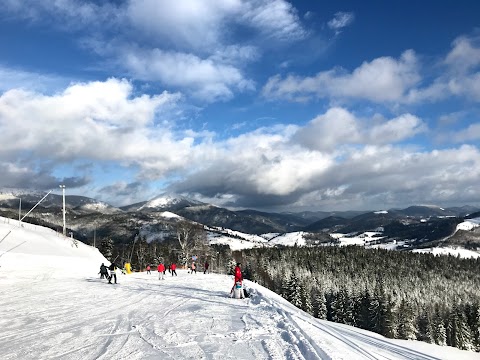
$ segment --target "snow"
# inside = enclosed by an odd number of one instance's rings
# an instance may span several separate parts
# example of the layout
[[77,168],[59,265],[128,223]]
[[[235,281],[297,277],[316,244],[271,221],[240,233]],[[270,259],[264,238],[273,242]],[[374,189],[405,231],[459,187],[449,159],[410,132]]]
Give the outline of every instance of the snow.
[[476,218],[472,219],[469,219],[457,225],[456,231],[457,230],[459,230],[470,231],[479,226],[480,226],[480,218]]
[[0,193],[0,201],[5,200],[17,199],[19,198],[13,195],[14,194],[6,193]]
[[459,360],[478,359],[480,354],[415,341],[393,340],[357,328],[316,319],[293,306],[278,295],[255,283],[245,281],[251,295],[248,299],[233,299],[228,296],[233,280],[231,276],[219,274],[190,274],[183,270],[177,270],[178,278],[167,274],[165,281],[159,281],[156,272],[119,275],[118,284],[109,285],[97,275],[101,262],[108,263],[96,249],[60,235],[50,230],[28,224],[19,225],[16,221],[0,218],[0,358],[4,360],[28,359],[129,359],[328,359],[333,360],[352,359],[454,359]]
[[[192,201],[180,195],[171,193],[165,193],[161,195],[154,198],[150,200],[145,204],[141,207],[140,206],[139,210],[149,208],[160,208],[177,204],[183,201]],[[194,201],[192,202],[196,202],[198,201]]]
[[435,248],[419,249],[412,250],[412,252],[419,253],[431,253],[435,255],[450,255],[457,256],[463,258],[476,258],[480,257],[480,252],[474,251],[459,247],[433,247]]
[[178,219],[182,218],[182,217],[174,213],[167,211],[163,211],[165,212],[161,212],[160,215],[161,216],[165,218],[178,218]]
[[384,210],[380,211],[377,211],[373,213],[375,214],[388,214],[388,211]]
[[277,245],[290,246],[294,246],[295,244],[299,246],[304,246],[306,242],[304,238],[305,232],[299,231],[301,232],[295,232],[285,233],[277,236],[273,238],[269,241],[269,245]]

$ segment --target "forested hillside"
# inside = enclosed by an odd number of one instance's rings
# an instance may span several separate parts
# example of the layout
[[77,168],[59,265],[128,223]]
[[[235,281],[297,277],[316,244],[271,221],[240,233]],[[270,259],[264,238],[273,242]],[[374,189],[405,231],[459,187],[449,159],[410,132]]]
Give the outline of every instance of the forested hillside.
[[365,249],[357,246],[343,247],[317,247],[261,248],[245,250],[234,254],[245,266],[245,275],[278,293],[300,308],[319,318],[347,324],[374,331],[390,338],[415,339],[438,344],[479,351],[480,347],[479,327],[480,323],[480,259],[462,259],[451,256],[439,256],[382,250]]

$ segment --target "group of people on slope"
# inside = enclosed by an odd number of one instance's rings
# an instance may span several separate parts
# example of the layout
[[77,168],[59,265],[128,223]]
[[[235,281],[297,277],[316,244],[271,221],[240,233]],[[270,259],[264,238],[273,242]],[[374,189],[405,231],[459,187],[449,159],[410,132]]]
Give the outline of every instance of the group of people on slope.
[[[160,263],[157,268],[157,269],[159,276],[159,280],[163,280],[166,272],[167,270],[164,264],[162,263]],[[173,263],[169,265],[168,268],[169,274],[170,272],[172,276],[177,276],[176,270],[176,266],[177,267],[175,263]]]
[[[189,272],[193,274],[194,272],[197,273],[197,265],[195,261],[194,260],[191,264]],[[207,273],[209,268],[209,264],[207,260],[204,264],[204,274],[206,274]]]
[[[162,262],[157,266],[157,270],[159,275],[159,280],[163,280],[166,272],[167,270],[168,268],[169,273],[171,273],[172,276],[177,276],[176,270],[176,266],[177,267],[175,263],[170,264],[167,268]],[[151,274],[151,266],[149,265],[148,264],[146,268],[147,274]]]
[[[113,262],[107,267],[102,263],[100,267],[100,279],[106,278],[111,285],[113,279],[115,284],[117,283],[117,266]],[[231,290],[231,295],[233,295],[236,286],[240,286],[242,289],[242,297],[244,297],[243,281],[243,277],[241,269],[241,263],[238,261],[234,270],[234,284]],[[157,266],[157,270],[159,275],[159,280],[163,280],[167,269],[172,276],[177,276],[176,270],[177,266],[176,263],[171,263],[166,269],[165,264],[161,263]],[[204,274],[206,274],[209,268],[209,264],[207,260],[204,265]],[[196,266],[195,262],[192,262],[191,267],[191,273],[196,272]],[[147,274],[151,274],[151,266],[147,264],[146,270]]]
[[116,272],[117,270],[117,266],[112,262],[108,267],[103,264],[105,263],[101,263],[99,275],[100,273],[100,279],[104,279],[103,278],[107,279],[109,284],[112,284],[112,280],[113,278],[115,285],[117,282],[117,276]]

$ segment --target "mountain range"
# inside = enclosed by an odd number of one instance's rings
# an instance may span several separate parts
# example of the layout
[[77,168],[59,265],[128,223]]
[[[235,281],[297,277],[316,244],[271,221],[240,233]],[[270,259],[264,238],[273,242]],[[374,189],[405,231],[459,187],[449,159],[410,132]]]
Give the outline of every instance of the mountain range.
[[[277,234],[299,232],[322,234],[341,233],[354,235],[369,231],[382,231],[382,239],[407,240],[416,246],[422,246],[435,244],[446,239],[452,241],[459,236],[456,230],[459,223],[463,222],[464,218],[480,216],[480,208],[469,206],[446,208],[429,205],[416,205],[401,209],[392,209],[380,211],[318,211],[279,213],[263,212],[249,209],[243,210],[232,210],[197,201],[177,194],[165,193],[150,200],[121,207],[115,207],[101,201],[82,196],[67,195],[65,199],[66,203],[66,221],[68,232],[73,234],[75,238],[91,244],[96,238],[111,237],[117,243],[129,243],[137,234],[148,234],[149,241],[158,240],[162,241],[172,236],[176,223],[181,219],[197,222],[219,232],[224,228],[246,234]],[[16,190],[1,190],[0,195],[0,215],[16,219],[23,216],[34,207],[24,221],[40,224],[60,231],[63,226],[62,210],[63,200],[62,195],[50,194],[39,204],[35,206],[46,194],[41,192],[31,192]],[[480,235],[474,231],[457,240],[465,245],[465,236],[469,239],[468,246],[473,247],[480,246]]]

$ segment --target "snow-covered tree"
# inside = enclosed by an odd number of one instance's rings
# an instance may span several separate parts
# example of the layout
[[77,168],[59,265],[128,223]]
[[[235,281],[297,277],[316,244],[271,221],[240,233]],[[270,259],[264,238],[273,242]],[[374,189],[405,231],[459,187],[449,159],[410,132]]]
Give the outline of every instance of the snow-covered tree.
[[109,237],[105,238],[103,238],[100,243],[99,250],[104,256],[106,258],[111,261],[112,261],[112,252],[114,247],[114,243],[112,239]]
[[398,311],[398,338],[402,339],[411,340],[415,340],[416,338],[415,320],[414,313],[412,306],[407,300],[403,299],[400,304]]
[[177,223],[176,230],[176,236],[185,260],[189,261],[191,257],[193,249],[195,249],[199,244],[203,245],[206,235],[205,231],[202,225],[187,221],[181,221]]
[[313,305],[313,311],[314,311],[313,315],[317,318],[322,319],[326,319],[327,317],[327,312],[325,296],[323,292],[318,290],[314,292]]
[[301,285],[295,273],[292,273],[288,282],[287,289],[288,289],[287,300],[295,306],[299,308],[303,307],[302,306]]

